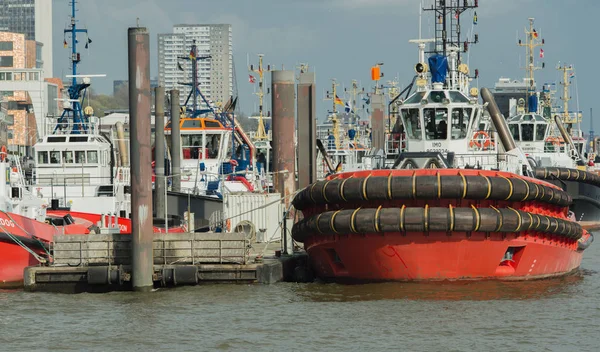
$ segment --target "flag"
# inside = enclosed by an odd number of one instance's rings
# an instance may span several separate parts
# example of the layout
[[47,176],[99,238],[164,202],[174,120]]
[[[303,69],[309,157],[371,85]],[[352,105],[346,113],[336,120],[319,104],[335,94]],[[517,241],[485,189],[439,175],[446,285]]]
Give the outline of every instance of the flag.
[[544,50],[542,49],[540,49],[540,53],[539,54],[540,58],[544,58]]
[[65,39],[64,41],[63,45],[64,43],[64,48],[67,48],[68,46],[67,42]]
[[475,25],[477,25],[478,17],[477,18],[477,13],[476,11],[474,12],[473,23]]
[[194,50],[191,50],[189,56],[191,60],[194,60],[196,58]]
[[352,107],[350,102],[346,102],[345,105],[345,112],[348,113],[353,113]]
[[370,98],[363,98],[363,100],[365,103],[365,104],[369,105],[370,103]]
[[533,36],[534,38],[538,38],[538,34],[536,30],[534,28],[533,31]]
[[249,75],[249,83],[255,83],[255,78],[251,75]]
[[184,71],[183,67],[182,67],[180,62],[177,62],[177,66],[178,70],[183,71]]
[[336,95],[334,100],[336,105],[340,105],[343,106],[345,105],[341,99]]
[[572,71],[569,77],[571,79],[575,77],[575,73],[573,72]]
[[459,11],[456,11],[455,14],[455,18],[458,19],[459,19]]

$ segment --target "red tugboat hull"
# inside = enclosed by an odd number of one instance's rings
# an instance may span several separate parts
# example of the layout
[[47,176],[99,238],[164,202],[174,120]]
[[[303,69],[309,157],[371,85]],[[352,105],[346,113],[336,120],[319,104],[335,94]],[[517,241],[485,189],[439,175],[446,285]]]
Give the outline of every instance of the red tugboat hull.
[[55,234],[62,232],[62,229],[57,227],[15,214],[0,212],[0,288],[12,288],[22,286],[23,278],[23,272],[25,267],[39,264],[39,262],[31,252],[35,253],[41,257],[45,257],[45,249]]
[[[68,210],[60,210],[48,209],[47,212],[48,215],[62,217],[66,215],[71,215],[76,221],[79,219],[87,221],[95,225],[101,220],[102,216],[99,214],[79,212],[76,212]],[[118,224],[121,234],[130,234],[132,230],[131,229],[131,219],[128,218],[118,217]],[[168,233],[182,233],[187,231],[181,226],[176,226],[168,228]],[[164,227],[160,227],[154,226],[153,229],[155,233],[164,233],[166,232]]]
[[414,170],[377,170],[342,173],[314,183],[299,193],[293,201],[295,208],[301,211],[304,217],[293,226],[292,235],[296,241],[303,242],[317,276],[326,280],[351,281],[395,281],[500,279],[523,280],[556,276],[568,274],[579,267],[583,252],[594,238],[568,215],[568,207],[572,202],[571,197],[561,189],[546,182],[505,172],[477,170],[439,169],[418,169]]
[[[314,237],[306,241],[305,246],[317,276],[326,280],[355,281],[410,281],[443,280],[499,279],[522,280],[551,277],[567,274],[578,268],[581,262],[583,251],[577,251],[577,243],[571,243],[558,239],[517,236],[513,234],[503,238],[499,233],[486,238],[485,234],[474,234],[469,238],[464,234],[431,233],[427,235],[420,233],[387,233],[382,234],[337,236],[319,240]],[[516,248],[512,261],[502,261],[504,255],[509,247]]]

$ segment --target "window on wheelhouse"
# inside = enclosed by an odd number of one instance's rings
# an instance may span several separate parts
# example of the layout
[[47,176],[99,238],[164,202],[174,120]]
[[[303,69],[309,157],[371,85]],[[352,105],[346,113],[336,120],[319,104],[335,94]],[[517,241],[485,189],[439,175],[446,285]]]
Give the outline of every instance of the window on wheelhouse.
[[61,158],[60,151],[51,151],[50,154],[50,163],[53,164],[60,164],[61,162]]
[[75,160],[77,164],[82,164],[86,162],[85,155],[85,151],[75,151]]
[[46,151],[42,151],[38,152],[38,164],[48,164],[49,159],[48,158],[48,152]]
[[220,157],[219,153],[222,134],[208,133],[206,134],[191,134],[181,135],[182,139],[183,159],[215,159]]
[[519,125],[515,124],[510,124],[509,127],[510,133],[511,131],[512,136],[515,141],[520,141],[519,130]]
[[420,103],[424,96],[425,96],[425,92],[417,92],[406,100],[405,102],[404,100],[404,104],[416,104]]
[[521,133],[522,141],[527,141],[525,142],[533,141],[534,139],[534,124],[529,123],[527,124],[521,124]]
[[451,128],[452,126],[451,135],[451,139],[462,139],[467,137],[467,133],[469,126],[470,119],[472,115],[473,108],[453,108],[452,111]]
[[73,152],[71,151],[64,151],[62,152],[63,162],[66,164],[70,164],[74,162],[73,156]]
[[407,127],[405,129],[409,139],[418,140],[422,140],[422,131],[421,122],[419,116],[419,109],[413,109],[401,109],[401,115],[403,120],[403,124]]
[[536,124],[536,135],[535,137],[536,141],[543,141],[545,137],[547,128],[547,126],[549,125],[537,123],[539,124]]
[[87,151],[87,163],[93,164],[97,164],[98,162],[98,152],[96,151]]
[[448,131],[448,109],[444,108],[427,108],[423,109],[423,113],[425,125],[425,135],[427,140],[443,140],[447,139]]

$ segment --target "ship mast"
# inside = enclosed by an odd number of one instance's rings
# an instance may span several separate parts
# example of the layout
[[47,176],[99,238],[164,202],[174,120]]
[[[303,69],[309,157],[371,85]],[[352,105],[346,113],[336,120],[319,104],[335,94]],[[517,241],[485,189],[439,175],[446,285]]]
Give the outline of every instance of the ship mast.
[[68,115],[72,113],[72,130],[68,132],[75,134],[87,133],[88,129],[88,118],[82,111],[80,99],[82,95],[85,95],[86,88],[90,86],[89,77],[84,77],[83,83],[78,83],[77,78],[82,76],[77,76],[77,66],[81,59],[80,53],[77,50],[77,33],[86,34],[85,49],[92,42],[87,33],[86,29],[77,28],[76,11],[76,0],[71,0],[71,6],[70,27],[64,30],[64,47],[67,48],[67,43],[66,38],[67,34],[71,34],[71,64],[72,72],[71,79],[72,77],[71,85],[68,89],[69,99],[70,104],[65,102],[65,108],[61,116],[58,120],[54,130],[55,134],[58,130],[69,129]]
[[436,13],[435,30],[435,39],[434,50],[425,52],[428,54],[440,54],[444,56],[448,56],[448,51],[453,47],[458,48],[457,59],[460,64],[460,53],[468,51],[468,46],[477,42],[477,40],[470,40],[462,41],[461,36],[461,25],[460,18],[462,13],[470,9],[478,8],[478,0],[434,0],[434,5],[428,8],[423,8],[423,11],[433,11]]
[[[259,86],[258,90],[255,94],[259,97],[259,106],[258,125],[256,133],[254,137],[255,140],[266,140],[268,137],[264,125],[264,114],[263,110],[264,96],[264,79],[263,60],[264,54],[258,54],[259,59],[259,63],[257,69],[254,69],[253,65],[250,64],[249,71],[258,74],[259,80]],[[270,69],[270,65],[267,66],[267,72],[271,71]]]
[[[526,54],[527,60],[526,64],[525,69],[527,73],[527,77],[529,82],[528,92],[528,96],[531,96],[535,94],[535,87],[534,72],[544,67],[543,63],[541,67],[535,66],[535,48],[540,47],[544,44],[544,40],[539,38],[539,33],[533,28],[534,22],[534,18],[529,18],[529,29],[525,28],[526,40],[524,44],[520,39],[517,45],[526,47]],[[540,49],[540,57],[543,58],[543,49]]]
[[572,129],[573,124],[579,124],[581,121],[581,115],[577,112],[573,113],[569,113],[569,102],[571,98],[569,95],[569,88],[571,85],[570,79],[574,70],[572,65],[563,64],[563,65],[556,68],[563,73],[563,81],[560,83],[563,87],[563,96],[560,98],[563,102],[563,110],[562,117],[563,123],[567,125],[567,129],[570,133]]
[[326,100],[332,100],[332,111],[328,118],[332,122],[332,126],[334,138],[336,149],[339,149],[339,125],[337,117],[337,100],[339,99],[337,96],[337,88],[338,84],[337,84],[335,79],[332,79],[332,92],[330,96],[328,91],[328,94]]

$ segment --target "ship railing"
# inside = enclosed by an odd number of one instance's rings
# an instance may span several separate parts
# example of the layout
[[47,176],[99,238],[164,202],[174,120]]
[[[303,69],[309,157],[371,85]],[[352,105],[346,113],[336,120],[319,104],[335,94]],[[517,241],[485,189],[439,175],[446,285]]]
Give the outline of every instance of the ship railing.
[[[59,118],[52,118],[45,123],[45,135],[68,135],[72,132],[74,125],[70,119],[67,121],[59,123]],[[79,132],[82,134],[86,134],[95,135],[99,134],[99,124],[96,117],[91,117],[85,127],[87,127],[87,132]]]
[[455,154],[453,164],[455,168],[462,168],[481,169],[490,170],[509,171],[514,172],[519,169],[521,163],[518,157],[512,154],[500,153],[478,153],[476,154],[471,153],[467,154]]
[[92,197],[101,195],[106,196],[111,196],[115,194],[115,186],[111,184],[111,178],[100,176],[95,177],[88,174],[58,174],[51,176],[36,176],[31,185],[33,192],[39,191],[42,187],[49,187],[53,197],[62,195],[66,200],[69,197]]
[[118,185],[130,185],[131,181],[131,172],[129,167],[117,167],[115,171],[114,182]]

